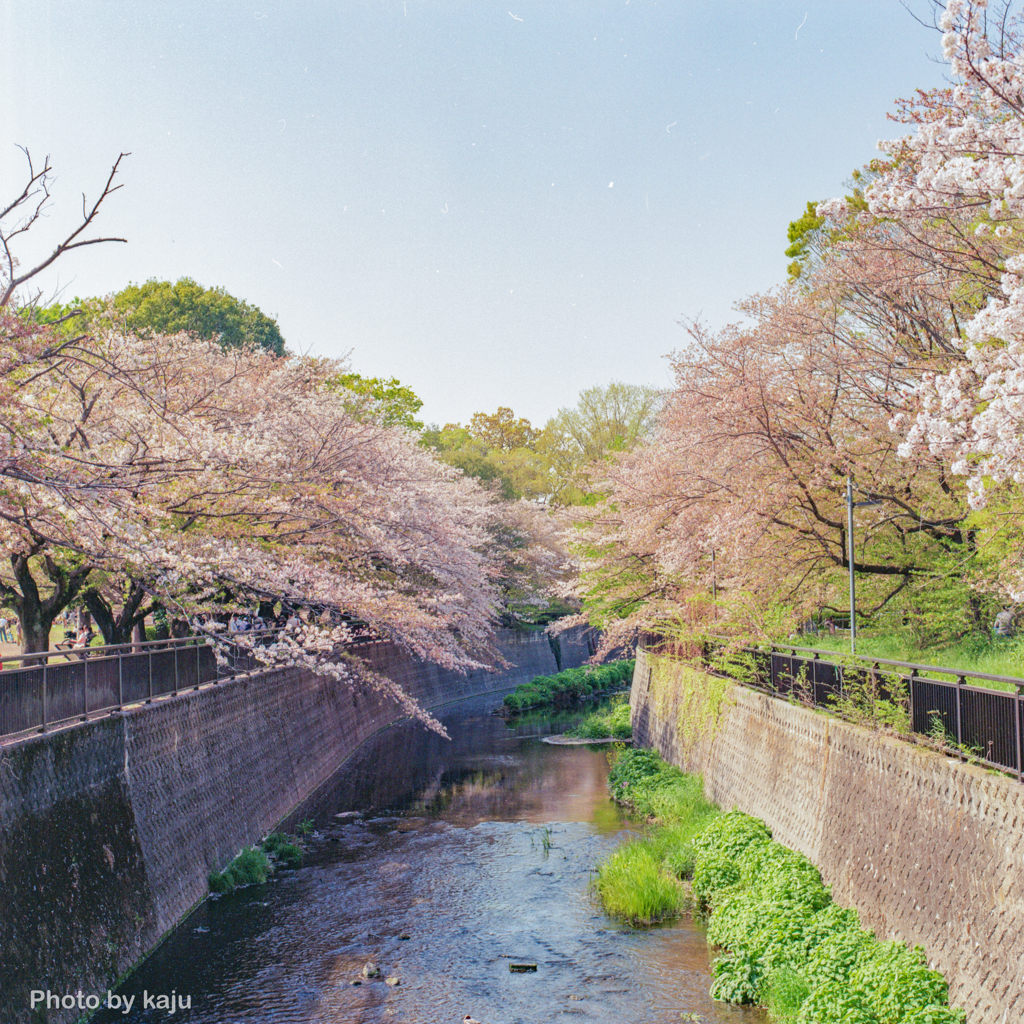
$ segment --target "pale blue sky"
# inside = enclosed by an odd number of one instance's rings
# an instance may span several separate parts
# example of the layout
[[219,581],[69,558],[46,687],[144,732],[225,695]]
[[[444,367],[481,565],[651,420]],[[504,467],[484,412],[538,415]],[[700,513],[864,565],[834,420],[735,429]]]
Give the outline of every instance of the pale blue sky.
[[87,0],[0,0],[0,199],[22,185],[22,159],[15,142],[51,159],[58,175],[54,206],[38,242],[50,242],[75,214],[82,190],[94,195],[119,150],[132,151],[100,227],[129,238],[129,245],[94,247],[65,259],[43,284],[68,296],[114,292],[129,281],[190,276],[206,285],[220,285],[275,316],[292,349],[351,357],[359,373],[399,377],[425,400],[422,416],[443,423],[505,405],[541,424],[586,387],[614,380],[667,385],[666,353],[684,343],[681,315],[721,324],[733,319],[732,302],[785,279],[786,226],[810,200],[837,194],[851,171],[872,157],[876,140],[900,133],[884,116],[895,98],[943,82],[936,35],[917,24],[896,0],[721,2],[452,0],[190,2]]

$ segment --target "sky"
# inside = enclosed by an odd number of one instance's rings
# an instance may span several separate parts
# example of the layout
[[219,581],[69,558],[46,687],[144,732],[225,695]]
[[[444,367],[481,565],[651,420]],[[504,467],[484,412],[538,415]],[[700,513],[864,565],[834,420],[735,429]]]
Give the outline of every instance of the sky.
[[[122,188],[105,203],[97,229],[129,242],[88,247],[60,259],[40,282],[47,297],[106,295],[135,280],[193,278],[205,286],[220,286],[275,317],[291,351],[343,358],[363,375],[399,378],[425,401],[420,417],[443,425],[506,406],[540,426],[586,388],[614,381],[669,387],[669,353],[686,345],[681,317],[719,326],[739,318],[732,304],[786,280],[786,229],[810,201],[840,194],[851,172],[875,156],[876,141],[905,133],[885,117],[897,97],[944,83],[937,36],[895,0],[714,0],[378,0],[195,0],[0,0],[0,209],[25,183],[24,145],[37,163],[48,154],[57,177],[47,218],[24,239],[22,263],[48,250],[75,222],[83,195],[95,197],[120,151]],[[909,0],[912,11],[928,17],[925,0]]]

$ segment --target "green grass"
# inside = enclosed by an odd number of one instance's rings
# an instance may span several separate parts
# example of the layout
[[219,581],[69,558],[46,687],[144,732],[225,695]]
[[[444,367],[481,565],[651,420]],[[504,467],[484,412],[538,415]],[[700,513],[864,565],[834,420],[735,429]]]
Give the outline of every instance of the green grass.
[[632,925],[648,925],[677,916],[683,905],[684,891],[674,878],[662,869],[662,860],[655,849],[643,841],[628,843],[615,852],[601,867],[594,885],[608,914]]
[[630,708],[627,695],[621,695],[612,699],[611,705],[603,711],[589,715],[584,721],[566,732],[566,736],[589,739],[603,739],[607,738],[630,739],[631,733]]
[[690,898],[708,918],[708,942],[722,951],[716,960],[711,995],[720,1001],[766,1005],[775,1024],[964,1024],[964,1011],[948,1007],[948,986],[940,974],[929,967],[922,948],[881,941],[860,926],[857,911],[836,906],[816,867],[804,856],[777,843],[764,822],[735,810],[722,815],[704,796],[701,779],[667,765],[649,749],[620,751],[608,779],[614,798],[657,820],[649,837],[623,845],[600,867],[594,886],[609,914],[635,925],[654,923],[678,914],[688,901],[682,879],[691,879]]
[[[873,657],[936,666],[953,670],[971,671],[1024,679],[1024,637],[1000,638],[978,634],[947,645],[922,649],[897,636],[874,636],[857,634],[857,654],[861,657]],[[849,636],[821,634],[798,637],[793,643],[797,646],[845,654],[849,653]],[[1013,685],[981,681],[986,688],[1013,690]]]
[[633,925],[654,923],[677,916],[687,906],[687,893],[678,880],[685,875],[685,865],[680,863],[680,851],[688,851],[690,842],[719,811],[705,798],[701,777],[688,775],[666,764],[650,750],[632,750],[619,754],[609,776],[609,785],[616,799],[631,806],[641,815],[660,819],[664,824],[644,838],[632,841],[621,847],[600,867],[594,885],[608,914]]
[[222,873],[211,872],[209,876],[209,885],[212,892],[225,893],[240,887],[252,884],[261,884],[265,882],[270,872],[270,865],[264,851],[258,847],[251,847],[242,851]]
[[224,872],[210,872],[208,879],[211,892],[223,894],[247,885],[264,883],[270,875],[280,868],[299,868],[304,851],[288,837],[280,833],[270,833],[260,845],[245,849],[231,862]]

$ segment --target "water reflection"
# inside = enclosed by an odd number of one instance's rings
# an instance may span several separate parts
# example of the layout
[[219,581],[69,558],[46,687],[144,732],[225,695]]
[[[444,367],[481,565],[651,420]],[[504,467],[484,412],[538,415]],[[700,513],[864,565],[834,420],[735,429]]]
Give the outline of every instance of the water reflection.
[[[593,866],[622,839],[629,827],[606,796],[607,749],[549,746],[519,737],[481,704],[457,707],[445,714],[451,744],[410,725],[379,735],[298,815],[315,818],[318,827],[305,867],[268,884],[204,904],[123,987],[123,995],[172,991],[192,995],[192,1008],[170,1017],[157,1010],[98,1016],[97,1021],[267,1022],[459,1022],[467,1013],[490,1024],[565,1020],[679,1022],[681,1013],[700,1013],[705,1021],[752,1024],[762,1016],[710,1002],[707,952],[703,934],[687,923],[643,933],[617,928],[605,918],[587,890]],[[401,982],[395,987],[360,975],[368,960]],[[512,974],[507,966],[514,959],[538,964],[536,973]]]

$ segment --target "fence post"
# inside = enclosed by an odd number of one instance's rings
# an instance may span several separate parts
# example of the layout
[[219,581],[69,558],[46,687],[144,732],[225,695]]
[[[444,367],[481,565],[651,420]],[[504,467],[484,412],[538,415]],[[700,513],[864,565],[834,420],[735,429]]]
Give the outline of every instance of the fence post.
[[88,659],[87,648],[83,648],[83,652],[82,656],[84,669],[83,698],[83,721],[88,721]]
[[48,659],[44,658],[42,664],[42,719],[40,732],[45,732],[46,730],[48,707],[47,684],[47,663]]
[[914,688],[915,672],[911,668],[908,684],[908,707],[909,723],[910,727],[909,731],[912,735],[916,731],[914,727],[915,718],[914,713]]
[[123,709],[123,674],[124,652],[123,650],[118,653],[118,710]]
[[178,675],[178,647],[172,640],[173,662],[173,695],[177,697],[179,680]]
[[146,703],[152,703],[153,697],[153,678],[152,649],[151,646],[148,650],[148,672],[149,676],[148,685],[148,698]]
[[[961,687],[964,681],[964,677],[958,674],[956,682],[956,737],[958,748],[962,747],[961,710],[961,700],[962,694]],[[963,754],[958,749],[958,754],[961,760],[963,759]]]
[[196,689],[198,690],[200,686],[201,675],[200,668],[200,645],[197,637],[194,642],[196,653]]
[[870,691],[872,720],[876,729],[879,717],[878,704],[878,699],[880,684],[880,675],[881,671],[879,662],[873,662],[871,670],[871,686]]
[[1022,781],[1022,756],[1020,726],[1020,718],[1022,685],[1018,683],[1014,697],[1014,732],[1016,755],[1017,778],[1019,783]]

